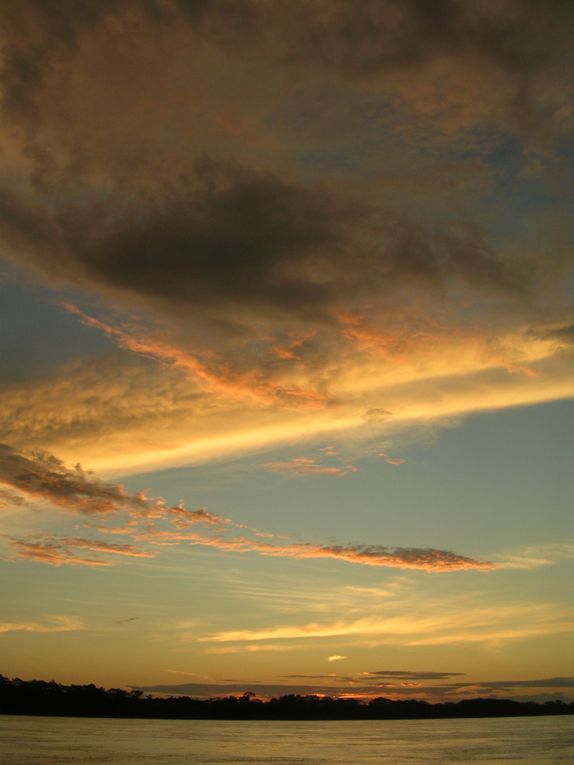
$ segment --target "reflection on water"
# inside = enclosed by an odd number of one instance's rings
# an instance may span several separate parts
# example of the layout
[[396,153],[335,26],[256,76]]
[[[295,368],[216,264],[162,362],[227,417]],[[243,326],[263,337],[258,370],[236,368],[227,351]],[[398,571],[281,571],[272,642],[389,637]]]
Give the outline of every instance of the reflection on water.
[[0,716],[0,762],[4,765],[138,765],[245,765],[322,765],[384,763],[419,765],[454,763],[525,763],[529,765],[574,763],[574,717],[471,719],[465,720],[347,721],[276,721],[126,720]]

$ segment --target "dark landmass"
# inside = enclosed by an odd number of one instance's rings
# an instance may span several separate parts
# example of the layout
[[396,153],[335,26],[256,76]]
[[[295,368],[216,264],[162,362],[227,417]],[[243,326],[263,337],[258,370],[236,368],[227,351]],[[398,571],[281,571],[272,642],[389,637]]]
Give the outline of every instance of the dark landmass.
[[454,702],[432,703],[416,700],[392,700],[382,697],[366,702],[350,698],[337,698],[306,695],[288,695],[263,701],[250,692],[238,697],[234,696],[206,699],[193,699],[187,696],[171,697],[153,697],[138,690],[106,689],[92,685],[64,685],[51,681],[9,679],[0,675],[0,714],[95,717],[190,719],[224,719],[291,720],[410,719],[529,716],[574,714],[574,703],[566,703],[559,700],[542,703],[486,698],[480,698]]

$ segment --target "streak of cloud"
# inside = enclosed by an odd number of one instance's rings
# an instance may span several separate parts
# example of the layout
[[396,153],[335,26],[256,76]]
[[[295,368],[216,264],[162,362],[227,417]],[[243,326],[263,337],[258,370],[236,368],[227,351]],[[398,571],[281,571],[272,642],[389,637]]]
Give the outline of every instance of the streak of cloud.
[[563,560],[574,559],[574,543],[570,542],[554,542],[527,546],[500,554],[501,561],[497,563],[497,567],[503,569],[535,569],[551,565]]
[[267,405],[277,403],[289,408],[322,408],[325,404],[325,399],[320,393],[310,390],[304,390],[294,386],[289,387],[267,381],[253,372],[244,372],[231,368],[228,363],[221,361],[209,364],[183,349],[158,338],[150,337],[149,331],[133,326],[129,328],[115,327],[87,315],[72,304],[68,303],[63,306],[71,313],[79,317],[82,322],[88,326],[98,329],[116,340],[119,346],[136,353],[151,357],[163,363],[171,365],[188,373],[205,385],[211,392],[232,399],[250,399],[254,402]]
[[72,632],[86,629],[83,622],[80,618],[65,616],[52,616],[45,622],[0,622],[0,634],[15,632],[46,633]]
[[155,553],[139,549],[130,544],[110,544],[104,541],[70,537],[58,538],[52,536],[45,539],[32,541],[28,539],[11,539],[10,543],[16,552],[16,557],[20,559],[28,559],[33,561],[57,566],[64,565],[78,565],[91,568],[106,567],[111,565],[110,561],[100,558],[89,558],[76,554],[74,550],[79,549],[106,555],[119,556],[131,558],[155,558]]
[[388,547],[373,545],[316,545],[309,543],[278,545],[264,543],[244,537],[211,537],[191,532],[154,531],[138,534],[136,538],[158,544],[175,544],[186,542],[195,545],[210,547],[227,552],[248,553],[254,552],[264,556],[300,559],[334,559],[361,565],[419,570],[431,572],[449,572],[465,570],[478,570],[487,571],[495,568],[494,564],[449,552],[430,548],[412,548]]
[[0,444],[0,482],[16,488],[35,500],[46,501],[61,509],[86,515],[112,514],[127,510],[133,517],[148,518],[167,516],[178,528],[185,528],[194,524],[221,525],[227,521],[210,513],[206,509],[188,510],[181,505],[170,507],[161,499],[147,497],[143,492],[129,494],[121,484],[106,483],[87,472],[78,464],[72,469],[68,469],[61,460],[45,452],[23,453],[6,444]]
[[356,467],[352,465],[327,465],[321,464],[315,457],[297,457],[290,460],[278,461],[271,461],[263,464],[264,468],[272,472],[283,473],[296,476],[307,475],[321,475],[344,476],[357,471]]
[[[569,615],[541,612],[538,607],[516,606],[505,612],[501,608],[482,609],[475,614],[461,613],[441,617],[429,616],[393,616],[387,619],[379,617],[366,617],[352,621],[339,621],[325,624],[313,623],[264,628],[256,630],[230,630],[203,636],[198,640],[211,643],[228,642],[233,643],[284,640],[316,639],[338,637],[368,637],[372,639],[380,639],[389,643],[410,646],[433,645],[446,645],[472,643],[494,644],[510,640],[518,640],[536,636],[557,634],[573,631],[574,619]],[[518,626],[509,624],[513,617],[522,621]],[[461,620],[468,625],[466,629],[460,627]],[[487,624],[481,622],[481,617],[487,616]]]

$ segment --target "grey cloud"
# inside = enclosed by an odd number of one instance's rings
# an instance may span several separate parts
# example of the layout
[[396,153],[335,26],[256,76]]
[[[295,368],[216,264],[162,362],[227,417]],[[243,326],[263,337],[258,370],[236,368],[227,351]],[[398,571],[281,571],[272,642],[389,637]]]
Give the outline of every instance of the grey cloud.
[[[477,697],[483,693],[519,690],[527,688],[543,688],[561,690],[574,687],[574,678],[551,678],[510,682],[498,681],[482,683],[474,683],[470,682],[465,685],[457,683],[447,683],[439,685],[420,685],[408,687],[393,684],[369,685],[363,686],[355,683],[341,684],[341,678],[334,678],[334,685],[288,685],[260,683],[199,684],[189,683],[177,685],[133,686],[146,692],[179,695],[188,695],[194,697],[211,697],[229,695],[239,695],[250,690],[261,696],[278,696],[290,694],[300,694],[304,695],[321,694],[333,696],[346,695],[375,695],[382,690],[389,697],[402,696],[418,696],[427,694],[431,696],[468,696]],[[464,687],[469,687],[469,693],[464,692]]]
[[371,672],[367,673],[372,676],[410,680],[440,680],[463,675],[466,673],[458,672],[425,672],[403,671],[384,670]]
[[479,683],[480,687],[486,690],[510,690],[522,688],[554,688],[558,689],[565,688],[574,688],[574,677],[555,677],[551,678],[546,678],[529,680],[491,681]]
[[[445,278],[460,276],[474,284],[514,289],[520,281],[497,260],[480,230],[463,222],[433,227],[401,211],[364,204],[364,193],[353,194],[304,175],[280,148],[263,154],[225,132],[221,144],[210,143],[209,128],[197,127],[206,114],[226,113],[225,95],[198,106],[189,87],[181,85],[171,69],[159,71],[144,57],[147,50],[157,64],[165,40],[185,29],[190,35],[182,55],[179,36],[173,62],[186,83],[197,56],[204,56],[196,77],[208,86],[214,70],[208,51],[216,50],[222,66],[231,71],[243,45],[265,76],[269,68],[278,74],[259,91],[251,80],[241,84],[249,94],[249,118],[265,131],[281,83],[305,81],[308,63],[321,68],[329,77],[358,76],[410,67],[453,51],[480,50],[508,71],[542,66],[558,46],[546,45],[534,56],[530,37],[540,10],[528,2],[513,4],[512,24],[504,13],[486,6],[470,11],[465,4],[408,2],[324,3],[198,2],[72,1],[10,0],[0,8],[1,33],[4,38],[4,112],[16,125],[29,184],[24,192],[1,192],[0,208],[4,237],[14,255],[49,274],[89,288],[105,287],[149,301],[177,314],[182,308],[230,326],[240,323],[242,316],[326,319],[341,304],[383,297],[402,285],[440,286]],[[112,51],[125,50],[131,66],[145,82],[140,92],[119,72],[113,88],[102,87],[112,101],[93,101],[91,78],[108,78],[97,67],[78,69],[79,87],[70,74],[85,58],[88,35],[98,35]],[[141,122],[122,104],[146,104],[146,98],[158,104]],[[194,106],[189,114],[169,103],[169,95],[175,86],[177,97]],[[96,130],[91,110],[98,110]],[[547,21],[558,35],[560,25]]]
[[80,4],[71,0],[7,0],[3,5],[3,30],[11,43],[4,72],[13,82],[12,100],[17,103],[25,91],[41,84],[42,68],[38,63],[38,54],[51,55],[75,49],[81,36],[91,29],[102,26],[112,29],[113,23],[134,33],[140,32],[141,23],[163,26],[186,25],[200,38],[222,47],[274,42],[274,57],[286,64],[302,59],[356,78],[426,63],[438,56],[460,52],[489,59],[504,71],[527,74],[548,65],[558,54],[558,42],[566,42],[574,13],[568,0],[555,0],[550,14],[547,5],[536,0],[518,0],[494,3],[469,4],[456,0],[437,0],[432,5],[420,0],[367,0],[359,5],[343,0],[334,0],[327,4],[312,0],[295,3],[284,0],[268,3],[251,0],[176,0],[169,3],[153,0],[143,3],[132,0],[86,0]]
[[158,305],[172,314],[184,311],[225,323],[226,331],[243,318],[277,317],[325,322],[343,305],[387,295],[402,285],[439,288],[446,278],[457,275],[476,285],[513,292],[522,286],[521,279],[495,258],[478,228],[463,223],[440,229],[419,223],[395,210],[378,210],[350,201],[342,202],[326,191],[285,182],[273,174],[250,171],[233,164],[207,161],[196,163],[194,173],[181,177],[179,183],[157,186],[153,200],[136,192],[126,200],[113,196],[106,202],[89,203],[57,212],[5,193],[0,198],[3,236],[17,256],[60,278],[87,286],[105,287]]
[[335,678],[339,681],[363,683],[371,678],[378,682],[382,678],[386,678],[392,680],[403,680],[407,681],[426,680],[443,680],[463,675],[466,673],[456,672],[426,672],[404,671],[376,671],[374,672],[364,672],[358,675],[348,676],[339,676],[326,674],[320,675],[291,674],[281,676],[286,678],[315,679],[322,679]]

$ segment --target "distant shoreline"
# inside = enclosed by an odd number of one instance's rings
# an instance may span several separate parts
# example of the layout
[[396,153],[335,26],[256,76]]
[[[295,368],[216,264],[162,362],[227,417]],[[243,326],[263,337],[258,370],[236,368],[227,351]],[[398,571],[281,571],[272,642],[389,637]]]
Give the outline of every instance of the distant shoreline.
[[574,714],[574,702],[552,701],[541,703],[528,701],[523,702],[507,699],[481,698],[450,702],[431,703],[418,700],[393,700],[381,697],[365,702],[355,699],[291,694],[263,701],[251,693],[206,699],[194,699],[188,696],[155,697],[136,690],[106,689],[92,685],[64,685],[52,681],[9,679],[0,675],[0,714],[25,716],[95,718],[150,719],[272,720],[390,720],[525,717]]

